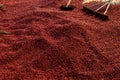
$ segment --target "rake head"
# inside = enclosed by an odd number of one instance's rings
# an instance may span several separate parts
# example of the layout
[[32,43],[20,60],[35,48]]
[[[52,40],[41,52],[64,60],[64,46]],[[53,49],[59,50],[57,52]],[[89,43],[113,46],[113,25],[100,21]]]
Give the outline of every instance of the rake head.
[[75,7],[70,5],[68,6],[64,5],[59,8],[63,11],[70,11],[74,10]]
[[108,16],[98,11],[96,11],[88,7],[83,6],[83,9],[82,10],[88,14],[93,15],[95,15],[95,17],[100,19],[103,20],[108,20],[109,19]]

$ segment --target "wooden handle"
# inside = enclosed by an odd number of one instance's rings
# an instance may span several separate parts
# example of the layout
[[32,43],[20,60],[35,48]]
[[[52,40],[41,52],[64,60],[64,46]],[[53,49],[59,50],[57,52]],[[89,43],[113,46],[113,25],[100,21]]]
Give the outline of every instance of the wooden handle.
[[68,7],[70,5],[71,1],[72,0],[68,0],[66,7]]
[[111,3],[110,2],[107,6],[106,10],[105,10],[104,14],[106,14],[109,8]]

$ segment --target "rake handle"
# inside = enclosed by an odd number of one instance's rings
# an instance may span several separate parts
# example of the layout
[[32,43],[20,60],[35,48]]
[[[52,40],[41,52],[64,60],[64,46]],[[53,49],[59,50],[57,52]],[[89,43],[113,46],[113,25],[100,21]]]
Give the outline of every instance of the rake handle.
[[102,8],[108,4],[109,3],[106,3],[97,9],[95,10],[98,11]]
[[70,4],[71,2],[71,0],[68,0],[67,4],[66,5],[67,8]]
[[91,6],[88,6],[91,8],[101,4],[104,4],[102,3],[99,3],[95,4]]
[[105,14],[106,14],[109,8],[111,3],[108,3],[107,7],[104,13]]

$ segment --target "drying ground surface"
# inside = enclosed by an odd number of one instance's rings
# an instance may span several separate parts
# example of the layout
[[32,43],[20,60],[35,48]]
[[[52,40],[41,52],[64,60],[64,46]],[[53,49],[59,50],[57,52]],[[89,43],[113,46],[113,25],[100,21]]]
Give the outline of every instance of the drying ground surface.
[[0,80],[120,80],[120,10],[120,6],[111,6],[109,10],[108,14],[110,18],[109,21],[102,21],[81,11],[82,7],[82,0],[75,0],[71,2],[76,8],[72,11],[62,11],[58,8],[62,5],[65,4],[65,0],[0,0],[0,3],[4,4],[6,8],[6,12],[0,11],[0,30],[8,31],[11,34],[0,34]]

